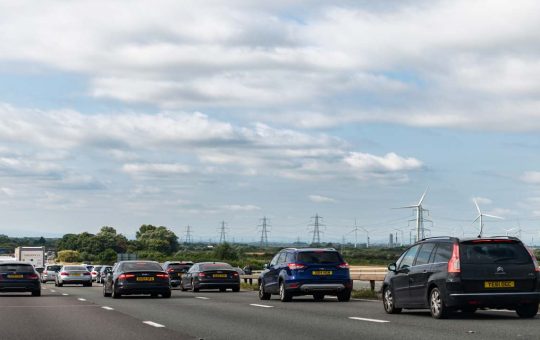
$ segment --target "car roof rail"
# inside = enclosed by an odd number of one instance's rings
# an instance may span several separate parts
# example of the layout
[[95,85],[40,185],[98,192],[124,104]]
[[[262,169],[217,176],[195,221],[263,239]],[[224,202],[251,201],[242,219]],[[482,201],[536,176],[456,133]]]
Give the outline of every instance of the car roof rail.
[[420,241],[430,240],[441,239],[457,240],[458,238],[450,236],[436,236],[434,237],[430,237],[421,239]]

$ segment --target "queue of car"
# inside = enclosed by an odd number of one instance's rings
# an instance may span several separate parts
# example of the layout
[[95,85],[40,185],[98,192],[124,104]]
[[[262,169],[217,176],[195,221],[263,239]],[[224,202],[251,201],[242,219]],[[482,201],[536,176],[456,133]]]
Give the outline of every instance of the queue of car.
[[[480,309],[500,308],[514,310],[520,318],[531,318],[537,316],[540,300],[540,268],[533,253],[518,238],[503,236],[466,239],[451,237],[437,237],[424,239],[412,245],[403,252],[396,262],[390,264],[382,286],[383,309],[390,314],[400,313],[404,309],[429,309],[432,316],[437,319],[445,318],[454,311],[471,314]],[[41,294],[41,284],[53,280],[58,287],[67,284],[80,284],[91,287],[93,281],[103,283],[103,296],[117,298],[127,295],[146,294],[156,297],[171,298],[171,287],[179,287],[181,291],[210,289],[240,291],[240,269],[223,262],[211,262],[169,261],[161,264],[152,260],[119,261],[114,266],[100,265],[67,265],[49,264],[44,267],[41,276],[31,264],[23,262],[0,262],[0,292],[31,292],[34,297]],[[295,296],[310,295],[317,301],[323,300],[327,295],[336,296],[339,302],[350,301],[353,286],[348,265],[338,251],[332,248],[285,248],[278,252],[259,275],[258,298],[266,301],[277,294],[282,302],[290,302]]]

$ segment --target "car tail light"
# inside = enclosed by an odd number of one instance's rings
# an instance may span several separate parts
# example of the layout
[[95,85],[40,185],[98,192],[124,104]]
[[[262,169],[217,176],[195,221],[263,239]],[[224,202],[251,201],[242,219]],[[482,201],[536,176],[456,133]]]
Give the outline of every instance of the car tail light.
[[540,272],[540,268],[537,260],[533,250],[528,248],[527,249],[531,256],[535,269],[536,272]]
[[98,273],[94,271],[90,274],[95,275],[99,274]]
[[295,263],[290,263],[286,265],[288,266],[288,268],[292,270],[297,270],[305,268],[306,266],[301,264]]
[[204,277],[207,275],[205,273],[201,272],[199,274],[198,272],[198,277]]
[[166,271],[170,273],[175,271],[174,270],[174,269],[171,268]]
[[157,276],[156,277],[165,279],[169,279],[169,275],[165,273],[159,273],[155,275]]
[[36,274],[29,274],[25,276],[27,277],[25,278],[30,279],[37,279],[35,280],[39,279],[39,276]]
[[118,279],[121,280],[125,280],[130,278],[134,278],[136,276],[133,274],[122,274],[118,276]]
[[346,263],[343,263],[339,265],[338,264],[338,268],[344,269],[348,269],[350,267],[348,263],[344,262]]
[[233,274],[232,272],[233,277],[238,277],[239,275],[239,273],[238,272],[234,272]]
[[461,272],[460,267],[459,246],[459,244],[455,243],[453,245],[453,250],[452,255],[449,261],[448,262],[448,272],[451,273],[459,273]]
[[67,272],[61,272],[60,275],[65,276],[69,276],[69,273]]
[[92,274],[90,272],[86,272],[82,274],[85,276],[89,276]]

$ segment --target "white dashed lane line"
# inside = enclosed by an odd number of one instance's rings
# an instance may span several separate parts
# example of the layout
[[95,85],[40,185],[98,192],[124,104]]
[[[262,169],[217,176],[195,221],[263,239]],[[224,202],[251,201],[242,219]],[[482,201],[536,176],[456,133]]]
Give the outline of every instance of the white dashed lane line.
[[70,295],[66,293],[62,293],[63,296],[68,296]]
[[52,293],[56,293],[56,290],[51,290]]
[[114,308],[107,306],[103,306],[100,308],[111,311],[112,310],[114,310]]
[[354,317],[349,317],[349,319],[354,320],[363,321],[379,323],[386,323],[391,322],[386,320],[372,319],[368,318]]
[[203,300],[209,300],[209,298],[207,297],[195,297],[195,298]]
[[143,323],[157,328],[161,328],[165,327],[164,325],[156,323],[152,321],[143,321]]
[[82,298],[78,298],[79,301],[86,301],[86,299]]
[[255,304],[250,304],[250,306],[265,308],[273,308],[274,306],[269,305]]

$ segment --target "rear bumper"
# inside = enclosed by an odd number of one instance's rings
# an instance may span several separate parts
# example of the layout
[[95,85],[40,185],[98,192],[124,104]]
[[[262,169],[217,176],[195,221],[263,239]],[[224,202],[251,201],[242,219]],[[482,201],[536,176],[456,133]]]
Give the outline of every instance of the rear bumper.
[[307,293],[312,292],[337,292],[341,291],[345,289],[345,285],[343,284],[305,284],[301,286],[300,285],[300,290]]
[[117,288],[120,293],[124,295],[152,294],[159,294],[166,293],[170,292],[170,285],[137,285],[131,284],[129,285],[119,285]]
[[489,307],[493,308],[498,307],[511,307],[527,303],[540,303],[540,292],[508,292],[494,293],[452,293],[448,294],[448,300],[447,305],[453,307],[466,306]]
[[208,289],[231,288],[229,289],[235,288],[240,286],[240,282],[238,281],[231,281],[227,282],[200,282],[195,284],[196,287],[200,289]]
[[312,282],[302,283],[304,282],[297,282],[291,281],[286,283],[287,290],[294,294],[300,295],[305,294],[312,294],[316,293],[329,294],[336,294],[340,292],[348,290],[352,290],[352,280],[346,280],[344,281],[338,281],[321,283],[321,282],[316,283]]
[[8,282],[4,283],[0,283],[0,292],[20,292],[35,291],[39,291],[41,288],[39,282]]
[[60,283],[65,284],[87,284],[91,282],[93,282],[92,281],[91,277],[81,277],[77,278],[62,278],[58,280]]

